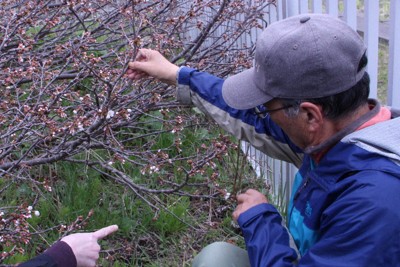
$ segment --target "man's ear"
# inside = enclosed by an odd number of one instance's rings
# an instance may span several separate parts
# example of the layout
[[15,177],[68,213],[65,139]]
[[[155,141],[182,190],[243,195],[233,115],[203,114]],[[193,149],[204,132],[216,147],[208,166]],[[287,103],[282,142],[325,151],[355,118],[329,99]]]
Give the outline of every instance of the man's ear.
[[306,123],[306,128],[307,126],[310,131],[318,131],[323,123],[324,117],[322,109],[319,105],[314,104],[310,102],[302,102],[300,105],[300,110],[302,114],[302,116]]

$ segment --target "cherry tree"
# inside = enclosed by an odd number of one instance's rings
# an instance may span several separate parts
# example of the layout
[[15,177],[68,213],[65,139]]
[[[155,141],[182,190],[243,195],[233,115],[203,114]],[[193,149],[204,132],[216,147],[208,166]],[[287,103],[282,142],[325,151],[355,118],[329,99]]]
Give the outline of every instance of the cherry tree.
[[[28,182],[45,190],[52,190],[50,177],[38,177],[34,168],[65,161],[91,168],[105,177],[126,187],[157,210],[158,204],[148,198],[148,194],[161,194],[196,195],[188,188],[201,185],[206,187],[219,175],[215,164],[233,145],[226,136],[221,136],[207,144],[195,144],[194,149],[185,149],[185,140],[190,140],[190,134],[206,126],[206,120],[175,100],[175,88],[152,80],[132,82],[124,77],[128,63],[134,59],[140,47],[156,49],[160,51],[176,64],[194,67],[223,77],[251,65],[251,58],[254,47],[243,41],[254,37],[254,29],[264,27],[265,7],[274,1],[204,0],[189,1],[163,0],[1,0],[0,7],[0,176],[1,181],[0,195],[7,190],[9,185],[18,181]],[[30,236],[26,220],[35,211],[25,204],[11,209],[0,206],[0,234],[2,241],[11,244],[28,243]],[[148,184],[138,183],[138,176],[146,178]],[[203,182],[199,183],[192,177],[204,175]]]

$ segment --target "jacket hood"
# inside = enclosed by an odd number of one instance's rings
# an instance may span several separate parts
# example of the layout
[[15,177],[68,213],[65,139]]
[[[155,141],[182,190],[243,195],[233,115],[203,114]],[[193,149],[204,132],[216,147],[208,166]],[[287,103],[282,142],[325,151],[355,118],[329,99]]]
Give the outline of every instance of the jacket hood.
[[315,175],[325,178],[319,180],[321,184],[327,187],[332,184],[336,183],[338,179],[361,171],[380,171],[388,173],[400,179],[400,117],[398,111],[392,109],[391,114],[392,118],[386,121],[380,122],[349,134],[344,137],[329,150],[324,156],[318,164]]
[[376,124],[354,132],[348,135],[341,140],[341,142],[355,145],[371,153],[381,155],[390,159],[396,164],[400,166],[400,123],[399,110],[391,109],[392,115],[392,119],[382,122]]

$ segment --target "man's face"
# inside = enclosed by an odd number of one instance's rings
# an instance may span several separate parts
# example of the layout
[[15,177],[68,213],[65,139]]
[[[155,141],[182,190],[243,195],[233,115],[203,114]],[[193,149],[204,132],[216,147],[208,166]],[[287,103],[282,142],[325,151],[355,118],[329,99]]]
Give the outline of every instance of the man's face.
[[[270,117],[288,136],[294,144],[303,149],[307,147],[310,143],[310,137],[307,130],[304,118],[305,114],[303,113],[301,107],[298,114],[294,116],[289,116],[286,114],[284,109],[273,112],[270,113]],[[278,100],[272,100],[264,105],[269,110],[271,110],[280,108],[284,105]]]

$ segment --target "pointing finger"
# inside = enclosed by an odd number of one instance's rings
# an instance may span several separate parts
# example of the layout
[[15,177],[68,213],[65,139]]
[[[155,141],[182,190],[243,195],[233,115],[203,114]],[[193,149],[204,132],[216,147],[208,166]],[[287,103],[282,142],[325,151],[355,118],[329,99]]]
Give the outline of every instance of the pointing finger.
[[110,225],[112,226],[105,227],[101,229],[100,229],[93,233],[93,236],[97,239],[101,239],[105,237],[118,230],[118,226],[116,225]]

